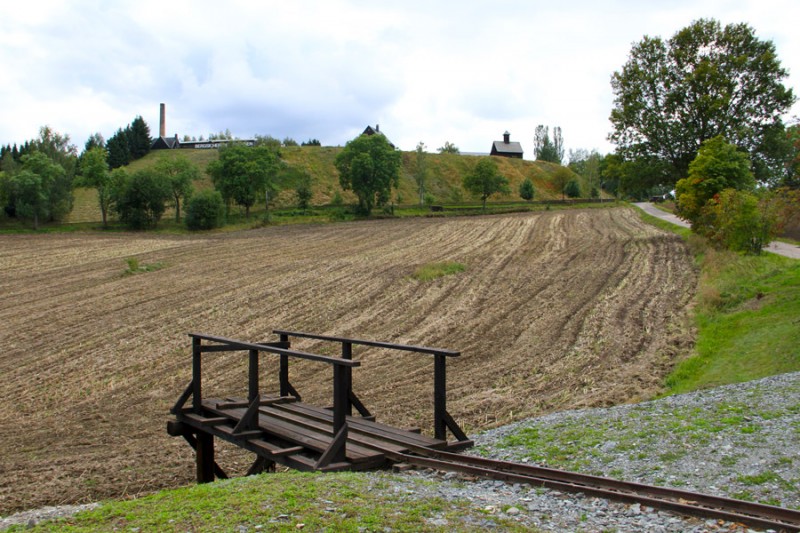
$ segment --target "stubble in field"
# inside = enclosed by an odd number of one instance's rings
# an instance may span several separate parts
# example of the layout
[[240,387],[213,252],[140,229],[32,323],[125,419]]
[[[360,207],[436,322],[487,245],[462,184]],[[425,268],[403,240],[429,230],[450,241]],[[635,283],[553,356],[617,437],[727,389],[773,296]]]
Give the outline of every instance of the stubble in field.
[[[632,209],[606,209],[451,219],[388,220],[309,227],[277,227],[219,236],[173,237],[138,235],[0,236],[0,376],[0,450],[0,513],[39,506],[129,495],[192,482],[192,451],[184,441],[166,436],[167,411],[191,378],[189,332],[202,332],[254,341],[270,340],[276,328],[449,348],[463,352],[448,365],[448,409],[468,432],[561,408],[606,405],[652,396],[676,358],[692,342],[684,321],[697,276],[682,241],[641,223]],[[431,430],[432,360],[421,355],[356,348],[355,392],[381,422]],[[245,395],[247,359],[239,354],[207,355],[208,394]],[[324,406],[331,403],[330,368],[310,362],[291,367],[291,381],[306,401]],[[421,283],[411,276],[422,265],[447,260],[467,266],[462,272]],[[162,263],[162,270],[123,277],[130,256],[142,263]],[[264,391],[274,392],[277,384],[275,362],[262,362]],[[295,347],[334,355],[332,346],[306,340]],[[236,472],[237,453],[222,452],[220,460]]]

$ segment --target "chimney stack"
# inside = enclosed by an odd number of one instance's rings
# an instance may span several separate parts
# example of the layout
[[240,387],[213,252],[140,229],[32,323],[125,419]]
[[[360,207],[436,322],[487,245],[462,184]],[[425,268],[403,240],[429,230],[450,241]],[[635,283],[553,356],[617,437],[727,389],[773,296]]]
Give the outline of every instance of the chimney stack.
[[160,107],[160,125],[159,134],[161,138],[166,138],[166,117],[165,104],[161,102]]
[[507,131],[505,131],[504,135],[503,133],[504,140],[504,144],[509,144],[510,142],[510,133]]

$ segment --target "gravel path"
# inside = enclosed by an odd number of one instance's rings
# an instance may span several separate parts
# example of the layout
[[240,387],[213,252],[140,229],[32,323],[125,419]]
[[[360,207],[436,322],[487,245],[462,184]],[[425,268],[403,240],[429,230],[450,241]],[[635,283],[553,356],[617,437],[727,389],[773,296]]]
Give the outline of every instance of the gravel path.
[[[751,500],[800,509],[800,372],[635,404],[606,408],[565,411],[494,429],[476,436],[474,453],[490,457],[541,464],[634,481]],[[484,511],[485,521],[473,524],[449,524],[444,520],[430,520],[433,527],[482,530],[493,526],[492,516],[502,516],[545,531],[627,531],[682,532],[747,531],[744,527],[722,522],[683,517],[645,507],[611,502],[606,500],[490,480],[472,480],[456,474],[419,470],[392,477],[392,489],[411,499],[437,497],[468,500]],[[42,520],[73,514],[87,506],[71,506],[24,512],[0,520],[0,531],[13,524],[32,524]],[[388,477],[384,471],[364,475]]]

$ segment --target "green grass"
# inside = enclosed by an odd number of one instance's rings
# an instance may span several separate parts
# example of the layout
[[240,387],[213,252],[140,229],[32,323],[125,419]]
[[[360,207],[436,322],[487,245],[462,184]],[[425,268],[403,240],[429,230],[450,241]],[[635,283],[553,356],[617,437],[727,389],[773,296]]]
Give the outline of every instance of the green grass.
[[439,262],[435,263],[430,263],[422,266],[417,269],[412,276],[413,278],[424,282],[433,280],[438,278],[463,272],[466,268],[466,266],[460,263],[454,262]]
[[640,210],[641,219],[651,224],[682,236],[689,243],[701,272],[697,294],[694,320],[697,328],[696,345],[692,356],[678,364],[666,380],[667,394],[682,393],[726,384],[742,382],[777,374],[800,370],[800,329],[797,320],[800,315],[800,261],[768,253],[757,256],[748,256],[710,248],[687,228],[683,228],[649,215]]
[[776,374],[800,370],[800,328],[797,321],[800,316],[800,261],[771,254],[759,256],[744,256],[727,252],[707,250],[698,258],[702,270],[695,317],[698,333],[693,356],[679,364],[665,381],[670,393],[679,393],[726,384],[746,381]]
[[138,258],[133,257],[126,259],[127,268],[124,270],[123,275],[132,275],[156,271],[163,268],[164,264],[160,262],[147,264],[140,264]]
[[249,531],[332,531],[353,532],[372,531],[425,532],[430,531],[479,530],[478,524],[505,531],[530,531],[518,523],[502,516],[488,515],[480,508],[467,501],[450,501],[435,497],[413,497],[422,482],[403,479],[404,489],[392,490],[389,484],[400,480],[388,474],[369,476],[351,473],[329,474],[279,473],[248,477],[160,492],[137,500],[106,502],[97,509],[80,513],[74,517],[41,524],[37,527],[15,526],[8,531],[56,531],[79,532],[112,531],[236,531],[240,526]]

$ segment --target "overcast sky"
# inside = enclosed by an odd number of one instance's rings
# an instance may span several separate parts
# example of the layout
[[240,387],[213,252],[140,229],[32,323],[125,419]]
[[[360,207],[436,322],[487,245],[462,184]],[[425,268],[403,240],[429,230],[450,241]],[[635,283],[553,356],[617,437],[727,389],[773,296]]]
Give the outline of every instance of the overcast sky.
[[[561,126],[566,149],[614,150],[606,139],[613,100],[609,77],[625,63],[632,45],[646,35],[668,38],[698,18],[715,18],[722,23],[747,22],[759,38],[774,41],[781,63],[791,73],[784,83],[800,94],[800,3],[796,0],[560,1],[367,1],[353,0],[299,1],[116,1],[94,0],[3,2],[0,26],[0,144],[21,142],[34,137],[44,124],[69,135],[80,149],[90,134],[98,131],[106,138],[141,114],[155,137],[159,128],[159,102],[167,103],[167,135],[203,135],[227,129],[242,139],[258,134],[301,141],[316,137],[325,145],[341,145],[375,123],[402,150],[411,150],[422,140],[431,152],[448,140],[467,152],[487,152],[507,129],[531,159],[536,125]],[[785,118],[800,115],[800,104]]]

